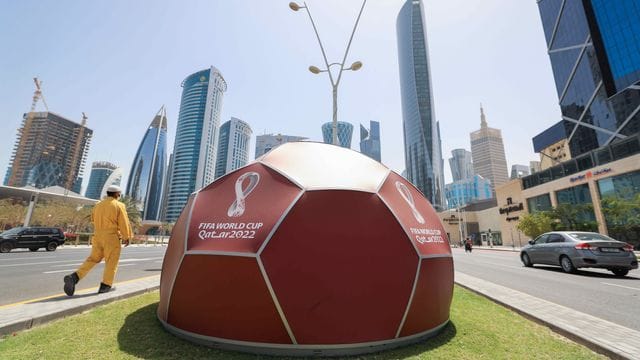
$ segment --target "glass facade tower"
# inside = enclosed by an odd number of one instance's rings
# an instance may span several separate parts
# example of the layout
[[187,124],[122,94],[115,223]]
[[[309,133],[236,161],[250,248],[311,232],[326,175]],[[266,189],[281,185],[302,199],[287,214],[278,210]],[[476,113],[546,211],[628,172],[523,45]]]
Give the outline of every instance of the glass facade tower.
[[167,163],[167,124],[166,111],[163,105],[152,121],[147,130],[138,149],[133,162],[126,189],[126,194],[132,198],[137,204],[142,213],[142,220],[149,220],[156,221],[160,220],[161,207]]
[[190,194],[206,186],[215,179],[215,168],[217,156],[219,128],[223,94],[227,89],[227,85],[222,75],[218,69],[211,67],[188,76],[182,83],[183,89],[173,153],[173,167],[171,175],[169,193],[167,200],[167,221],[172,222],[177,219],[186,203]]
[[275,135],[271,134],[265,134],[256,136],[255,158],[256,159],[270,151],[275,148],[285,143],[290,142],[303,141],[308,139],[305,137],[296,136],[279,134]]
[[122,170],[112,163],[104,161],[99,161],[93,163],[87,188],[85,192],[85,197],[98,200],[106,193],[106,188],[111,185],[115,185],[120,186],[122,174]]
[[381,161],[381,154],[380,131],[380,123],[376,121],[370,121],[370,127],[368,130],[362,125],[360,125],[360,152],[379,162]]
[[[635,0],[539,0],[538,5],[542,21],[562,113],[562,123],[563,137],[568,140],[571,157],[577,157],[595,149],[623,139],[640,131],[640,3]],[[533,145],[538,149],[552,145],[539,135]]]
[[405,160],[407,177],[430,201],[437,210],[444,209],[444,176],[439,125],[435,118],[426,32],[424,4],[421,0],[407,0],[401,9],[397,19],[397,29],[401,93],[405,154]]
[[[337,132],[338,142],[341,147],[351,148],[351,143],[353,132],[353,125],[347,122],[337,121]],[[332,122],[329,122],[322,125],[323,142],[327,144],[332,144],[333,142],[332,133]]]
[[474,175],[469,178],[456,181],[445,186],[445,192],[449,210],[462,207],[476,201],[490,199],[492,196],[492,187],[490,181],[478,175]]
[[453,181],[457,181],[464,180],[474,177],[474,172],[472,160],[472,153],[464,149],[453,149],[452,152],[452,158],[449,158],[449,163],[452,175]]
[[239,119],[232,117],[230,120],[221,125],[220,130],[217,164],[216,165],[216,178],[220,177],[247,164],[249,159],[249,149],[252,130],[249,124]]

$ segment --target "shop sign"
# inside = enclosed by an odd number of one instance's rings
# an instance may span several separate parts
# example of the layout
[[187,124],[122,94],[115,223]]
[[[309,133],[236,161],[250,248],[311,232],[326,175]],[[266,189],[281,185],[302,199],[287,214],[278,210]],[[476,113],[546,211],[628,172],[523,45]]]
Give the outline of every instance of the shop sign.
[[445,222],[451,224],[458,224],[460,220],[460,219],[452,215],[450,218],[446,217],[442,219],[444,223]]
[[575,182],[580,181],[604,174],[611,172],[613,170],[610,168],[604,168],[596,171],[588,171],[584,174],[583,174],[573,177],[570,178],[570,182]]
[[502,214],[507,214],[507,215],[511,212],[520,211],[524,210],[523,203],[519,203],[519,204],[512,205],[504,207],[499,209],[499,213]]

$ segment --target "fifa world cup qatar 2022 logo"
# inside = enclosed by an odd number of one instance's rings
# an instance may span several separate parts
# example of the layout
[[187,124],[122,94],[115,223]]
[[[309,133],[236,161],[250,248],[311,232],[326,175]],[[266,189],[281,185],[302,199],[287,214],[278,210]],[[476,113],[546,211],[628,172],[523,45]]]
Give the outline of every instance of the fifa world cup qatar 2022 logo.
[[[239,177],[236,181],[235,186],[235,192],[236,198],[229,208],[226,214],[230,217],[239,217],[243,215],[245,211],[246,207],[246,202],[245,200],[250,193],[255,189],[258,184],[260,180],[260,175],[255,172],[247,172]],[[243,185],[246,179],[250,180],[247,185],[244,189]]]
[[424,224],[425,222],[424,218],[416,208],[415,201],[408,187],[400,181],[396,181],[395,184],[396,188],[402,197],[409,205],[415,218],[420,224]]

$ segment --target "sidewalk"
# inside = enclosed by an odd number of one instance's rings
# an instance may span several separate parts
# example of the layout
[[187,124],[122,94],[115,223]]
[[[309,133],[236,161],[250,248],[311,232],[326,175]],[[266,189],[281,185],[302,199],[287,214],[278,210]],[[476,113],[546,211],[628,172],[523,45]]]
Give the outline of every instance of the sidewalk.
[[592,316],[536,297],[458,272],[455,272],[455,280],[457,284],[484,296],[523,315],[547,326],[553,330],[596,351],[604,354],[612,358],[629,359],[640,359],[640,332]]
[[77,291],[73,297],[68,297],[64,294],[56,295],[27,302],[0,306],[0,336],[32,328],[32,327],[88,310],[98,306],[158,289],[159,288],[160,274],[148,277],[115,283],[115,290],[104,294],[97,294],[97,287]]

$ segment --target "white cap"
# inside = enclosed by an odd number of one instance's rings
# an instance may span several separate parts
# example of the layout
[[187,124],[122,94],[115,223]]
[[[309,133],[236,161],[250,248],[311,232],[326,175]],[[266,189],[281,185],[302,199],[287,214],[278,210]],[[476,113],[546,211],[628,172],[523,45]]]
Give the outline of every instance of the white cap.
[[107,192],[116,192],[121,193],[122,191],[120,187],[116,185],[111,185],[107,187]]

